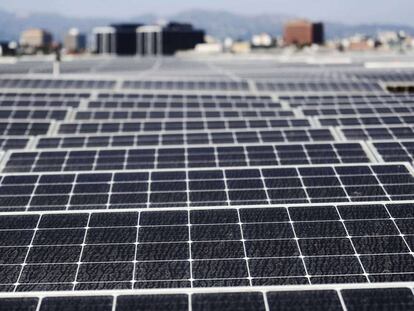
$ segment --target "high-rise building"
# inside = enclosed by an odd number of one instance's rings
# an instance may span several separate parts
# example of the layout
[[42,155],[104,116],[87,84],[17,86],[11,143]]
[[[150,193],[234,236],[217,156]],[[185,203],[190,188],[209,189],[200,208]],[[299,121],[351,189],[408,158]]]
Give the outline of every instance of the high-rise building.
[[78,29],[74,28],[73,28],[69,30],[64,39],[64,47],[68,53],[78,53],[82,52],[86,50],[87,44],[86,35],[81,33]]
[[321,23],[313,23],[309,21],[305,20],[297,20],[286,23],[284,27],[284,41],[285,45],[292,45],[305,46],[315,44],[324,44],[324,25]]
[[137,28],[137,53],[141,55],[174,55],[176,52],[194,49],[197,44],[204,43],[204,38],[205,34],[203,30],[194,29],[191,24],[170,23],[165,26],[156,25],[152,26],[144,26]]
[[204,43],[205,31],[194,29],[191,24],[170,23],[165,26],[159,25],[123,24],[114,24],[107,27],[99,27],[94,29],[94,52],[98,54],[125,55],[172,55],[179,51],[194,49],[197,44]]
[[41,29],[37,29],[33,28],[34,29],[28,29],[22,32],[20,39],[20,44],[24,52],[29,53],[35,53],[40,51],[47,52],[51,50],[52,46],[53,38],[52,34],[45,30]]
[[17,53],[17,48],[18,46],[16,42],[0,41],[0,56],[15,56]]
[[137,41],[136,30],[143,24],[114,24],[107,27],[101,27],[95,28],[93,32],[94,36],[94,52],[98,54],[129,55],[135,55],[137,52]]

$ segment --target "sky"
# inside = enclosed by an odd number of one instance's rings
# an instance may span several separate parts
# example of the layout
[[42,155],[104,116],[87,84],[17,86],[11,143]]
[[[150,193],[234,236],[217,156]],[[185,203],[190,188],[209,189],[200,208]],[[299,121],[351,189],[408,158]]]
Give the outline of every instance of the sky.
[[222,10],[249,15],[255,15],[265,13],[279,13],[308,18],[327,21],[333,21],[353,24],[358,23],[393,23],[413,25],[414,0],[151,0],[147,1],[129,0],[0,0],[0,9],[21,14],[37,12],[57,13],[74,17],[107,17],[126,18],[149,13],[163,16],[167,16],[184,10],[195,9]]

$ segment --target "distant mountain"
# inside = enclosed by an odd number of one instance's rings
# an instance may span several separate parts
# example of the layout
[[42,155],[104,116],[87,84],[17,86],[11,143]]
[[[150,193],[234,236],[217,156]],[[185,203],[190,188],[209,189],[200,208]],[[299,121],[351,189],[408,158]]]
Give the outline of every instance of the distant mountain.
[[173,16],[170,18],[180,21],[189,22],[198,27],[206,30],[207,33],[222,39],[228,37],[236,39],[248,39],[254,34],[265,32],[275,35],[279,35],[282,33],[283,25],[286,21],[293,18],[292,16],[280,15],[268,15],[246,16],[226,12],[218,11],[193,10],[180,13]]
[[[254,34],[265,32],[274,35],[281,35],[284,22],[294,17],[290,16],[273,14],[268,14],[253,16],[245,16],[222,11],[191,10],[170,16],[164,17],[153,15],[147,15],[137,16],[128,20],[122,20],[122,22],[134,22],[151,23],[160,20],[169,20],[181,22],[189,22],[199,28],[205,29],[207,33],[215,37],[222,39],[226,37],[231,37],[235,39],[248,39]],[[120,21],[116,19],[104,18],[74,18],[63,16],[56,14],[43,14],[17,15],[0,10],[0,40],[14,40],[18,39],[21,32],[25,29],[32,27],[37,27],[49,29],[54,35],[60,41],[69,28],[76,27],[82,31],[87,33],[91,33],[93,27],[106,25]],[[326,34],[328,38],[337,38],[347,36],[358,33],[373,35],[382,30],[403,30],[414,35],[414,27],[402,25],[389,25],[385,24],[365,25],[348,25],[330,22],[326,22]]]

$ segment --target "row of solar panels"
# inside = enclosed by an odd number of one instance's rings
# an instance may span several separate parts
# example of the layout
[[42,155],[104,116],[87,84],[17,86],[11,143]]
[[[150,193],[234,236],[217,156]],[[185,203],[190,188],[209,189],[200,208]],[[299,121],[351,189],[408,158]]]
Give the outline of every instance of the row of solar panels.
[[[147,169],[120,171],[114,165],[110,171],[87,173],[59,173],[59,175],[41,174],[2,175],[2,186],[0,190],[0,207],[4,210],[48,209],[53,210],[78,209],[97,209],[187,207],[208,206],[255,206],[259,205],[320,203],[327,202],[396,201],[405,201],[414,200],[414,179],[411,166],[407,163],[394,164],[357,164],[341,165],[285,166],[278,168],[220,168],[152,170]],[[42,185],[42,180],[53,181],[56,185]]]
[[[113,92],[97,91],[96,98],[102,101],[108,101],[112,100],[123,101],[132,101],[136,102],[145,101],[151,101],[172,102],[176,101],[193,102],[237,101],[242,102],[246,101],[261,102],[271,100],[272,96],[253,93],[238,93],[231,94],[223,93],[219,94],[181,93],[143,92],[138,93],[134,92]],[[316,94],[308,95],[302,95],[287,96],[285,95],[278,97],[282,100],[290,102],[293,105],[327,105],[331,104],[368,103],[381,103],[385,101],[392,103],[396,101],[413,101],[413,96],[409,93],[396,94],[382,93],[367,93],[355,95],[351,94],[342,94],[320,95]],[[20,90],[14,92],[0,91],[0,99],[31,100],[65,100],[88,99],[92,97],[92,93],[83,93],[68,91],[46,90],[32,92],[18,89]]]
[[[361,126],[329,128],[328,127],[316,129],[308,128],[299,128],[267,130],[258,130],[216,131],[207,132],[197,131],[174,131],[163,133],[147,133],[135,134],[137,130],[137,124],[104,124],[81,125],[77,128],[72,129],[63,136],[41,136],[34,139],[38,148],[102,147],[141,146],[186,145],[195,145],[241,143],[264,143],[328,141],[359,140],[401,140],[414,138],[413,125],[393,126]],[[44,135],[54,132],[50,122],[2,122],[0,127],[3,145],[8,145],[7,149],[11,149],[15,144],[17,148],[23,148],[30,139],[18,136],[27,136]]]
[[[304,82],[296,82],[293,80],[288,82],[266,81],[261,81],[255,82],[255,88],[260,91],[275,92],[348,92],[352,91],[357,92],[382,92],[383,88],[376,82],[353,81],[341,80],[337,81],[333,80],[310,81]],[[248,81],[237,81],[227,80],[195,81],[165,80],[141,81],[143,80],[132,81],[124,80],[121,85],[121,89],[142,90],[179,90],[216,91],[252,91]],[[18,78],[10,79],[0,79],[0,88],[11,89],[75,89],[79,90],[94,89],[114,89],[117,85],[116,80],[89,80],[35,79],[24,79]]]
[[[98,132],[94,131],[90,135],[86,129],[82,131],[86,133],[74,135],[65,135],[41,136],[49,133],[49,123],[7,123],[3,130],[3,135],[0,140],[1,150],[18,149],[29,149],[33,148],[42,149],[98,148],[111,147],[115,148],[124,147],[169,146],[189,145],[190,146],[240,144],[255,144],[260,143],[264,144],[275,143],[281,144],[287,142],[295,143],[306,142],[331,142],[336,141],[341,142],[363,140],[382,141],[393,140],[402,141],[414,139],[414,126],[382,126],[360,127],[361,126],[316,129],[308,128],[268,130],[244,130],[220,132],[176,132],[159,134],[153,133],[134,134],[134,132],[130,132],[110,134],[110,131],[103,128]],[[23,135],[40,135],[37,137],[27,138]]]
[[[279,111],[292,108],[284,98],[280,103],[268,98],[213,98],[123,99],[104,95],[99,100],[95,92],[90,101],[80,100],[78,115],[85,120],[56,122],[0,122],[0,130],[6,135],[44,135],[30,138],[3,137],[3,147],[28,143],[25,151],[8,151],[3,161],[3,172],[0,176],[0,291],[108,290],[166,288],[192,288],[343,283],[372,283],[413,281],[414,277],[414,210],[414,171],[412,166],[413,140],[404,140],[388,143],[383,139],[414,135],[411,112],[396,110],[410,107],[410,98],[381,99],[398,102],[385,111],[384,104],[365,104],[372,110],[367,117],[359,109],[354,117],[324,118],[263,117],[249,118],[243,113],[253,109]],[[188,110],[177,120],[127,122],[134,111],[116,121],[115,113],[123,114],[119,106],[128,101],[134,103],[150,102],[155,112],[147,112],[145,117],[181,102],[175,110],[183,109],[193,101],[204,105]],[[199,308],[208,308],[214,300],[213,309],[252,307],[258,309],[282,308],[283,298],[245,293],[241,302],[237,295],[227,299],[217,296],[202,300]],[[345,290],[314,293],[319,305],[351,310],[361,304],[357,289],[347,294]],[[406,288],[373,293],[371,304],[377,301],[411,307],[412,292]],[[25,299],[8,301],[4,304],[30,303],[40,310],[76,306],[77,301]],[[188,84],[151,82],[137,87],[176,88],[244,88],[243,84]],[[297,83],[293,86],[285,83],[289,88],[337,90],[360,90],[356,85],[328,83]],[[101,297],[88,303],[98,308],[126,309],[121,297],[107,297],[104,304]],[[195,295],[181,295],[180,309],[198,309]],[[347,135],[362,136],[356,129],[379,140],[370,143],[346,141]],[[224,120],[207,119],[207,111],[218,111]],[[239,113],[240,121],[224,114],[228,110]],[[331,106],[334,114],[346,106],[338,103]],[[106,122],[86,121],[98,117],[111,119]],[[156,299],[142,304],[157,307]],[[196,112],[200,113],[201,120],[192,120]],[[138,308],[133,298],[129,309]],[[370,89],[373,85],[368,83],[358,87]],[[85,307],[89,300],[80,300]],[[260,102],[268,106],[259,108]]]

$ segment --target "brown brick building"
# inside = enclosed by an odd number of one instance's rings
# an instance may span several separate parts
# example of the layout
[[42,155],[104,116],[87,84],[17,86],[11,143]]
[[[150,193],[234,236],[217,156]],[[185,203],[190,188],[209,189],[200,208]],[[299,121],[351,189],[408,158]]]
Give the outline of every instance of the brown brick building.
[[284,32],[283,36],[285,45],[292,45],[305,46],[315,44],[324,44],[324,27],[322,23],[314,23],[304,20],[298,20],[286,23],[284,27]]

